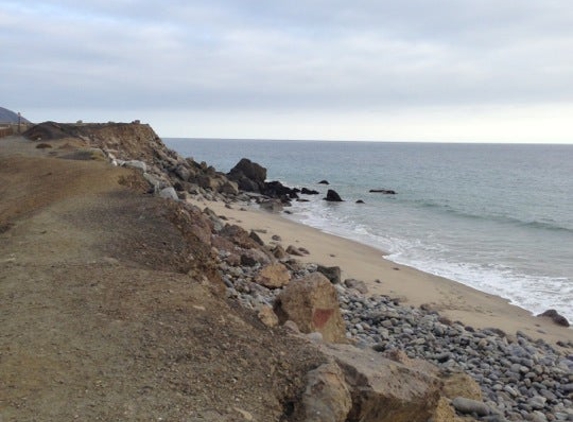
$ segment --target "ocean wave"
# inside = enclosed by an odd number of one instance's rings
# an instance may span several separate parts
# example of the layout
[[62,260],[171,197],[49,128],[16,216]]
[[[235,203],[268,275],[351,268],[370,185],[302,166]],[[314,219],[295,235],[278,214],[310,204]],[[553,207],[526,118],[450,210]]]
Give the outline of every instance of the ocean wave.
[[573,221],[570,226],[565,222],[559,222],[554,219],[541,220],[520,218],[515,216],[493,212],[480,214],[466,210],[461,209],[446,203],[442,203],[421,199],[410,200],[405,202],[409,202],[420,208],[435,210],[460,217],[468,219],[488,221],[505,224],[509,224],[520,227],[568,233],[573,233]]
[[508,300],[513,304],[529,311],[533,314],[539,314],[550,308],[555,309],[571,321],[573,321],[573,306],[570,299],[573,295],[573,280],[563,277],[537,276],[516,272],[515,269],[500,265],[485,265],[473,263],[451,262],[430,257],[408,257],[407,254],[397,253],[384,257],[387,259],[398,264],[407,265],[428,273],[453,280],[487,293],[494,294]]

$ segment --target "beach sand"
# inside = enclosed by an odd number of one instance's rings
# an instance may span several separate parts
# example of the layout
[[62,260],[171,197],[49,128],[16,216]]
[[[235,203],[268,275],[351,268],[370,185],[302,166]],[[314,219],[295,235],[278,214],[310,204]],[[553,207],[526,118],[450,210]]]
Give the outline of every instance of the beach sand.
[[[267,212],[252,206],[243,206],[239,203],[233,204],[230,210],[223,202],[219,202],[192,199],[191,202],[202,209],[209,206],[218,216],[223,216],[232,224],[236,224],[248,231],[254,230],[266,244],[280,243],[285,249],[290,245],[307,249],[310,253],[297,259],[326,266],[340,266],[342,273],[342,280],[350,278],[364,281],[368,285],[369,295],[386,295],[400,300],[402,304],[417,307],[425,303],[452,321],[461,321],[464,325],[476,328],[497,328],[512,336],[519,330],[534,339],[541,338],[553,344],[560,340],[565,342],[573,340],[573,329],[559,326],[549,319],[536,317],[528,311],[513,305],[503,298],[482,292],[457,282],[423,272],[407,266],[396,264],[385,259],[382,251],[359,243],[326,233],[291,220],[281,214]],[[272,240],[272,235],[279,235],[281,240],[277,242]]]

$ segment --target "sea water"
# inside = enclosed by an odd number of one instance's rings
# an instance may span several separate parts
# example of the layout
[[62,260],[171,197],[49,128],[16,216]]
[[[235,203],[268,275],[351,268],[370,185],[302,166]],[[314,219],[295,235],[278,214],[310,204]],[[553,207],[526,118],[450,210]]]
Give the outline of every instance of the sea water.
[[[525,309],[537,314],[552,307],[573,322],[573,145],[456,144],[452,143],[379,143],[355,142],[165,139],[166,144],[181,154],[212,165],[219,171],[228,172],[243,156],[266,167],[268,180],[278,180],[291,187],[305,187],[321,191],[321,196],[304,196],[310,202],[293,202],[291,218],[318,229],[376,247],[388,253],[386,259],[460,282],[485,292],[496,294]],[[335,189],[345,201],[339,204],[323,201],[327,189]],[[369,193],[370,189],[387,189],[396,191],[395,195]],[[317,183],[324,179],[329,182],[328,187]]]

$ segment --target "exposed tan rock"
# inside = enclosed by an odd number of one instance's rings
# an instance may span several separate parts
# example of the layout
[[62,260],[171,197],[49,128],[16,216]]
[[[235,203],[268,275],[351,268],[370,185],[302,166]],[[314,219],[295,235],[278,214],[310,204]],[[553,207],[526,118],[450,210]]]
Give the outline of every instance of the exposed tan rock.
[[267,326],[272,328],[277,326],[279,322],[277,317],[273,310],[270,306],[265,305],[260,308],[258,315],[258,318]]
[[268,265],[261,270],[257,276],[255,280],[257,283],[269,288],[278,288],[282,287],[286,285],[290,282],[291,276],[289,271],[282,263],[278,263]]
[[432,422],[456,422],[460,420],[456,418],[456,414],[448,399],[444,397],[440,397],[437,404],[436,408],[432,416]]
[[313,273],[300,280],[291,281],[278,296],[275,302],[275,310],[281,323],[290,319],[297,324],[301,332],[306,333],[317,331],[322,334],[325,342],[346,342],[344,322],[341,315],[336,290],[328,279],[320,273]]
[[352,405],[350,392],[345,382],[344,375],[339,366],[332,362],[324,364],[309,372],[307,376],[307,387],[303,394],[297,410],[297,420],[307,422],[345,422]]
[[347,419],[350,422],[425,422],[434,415],[438,406],[442,384],[440,380],[434,375],[400,363],[392,361],[371,350],[361,350],[349,345],[328,345],[323,349],[334,358],[345,374],[345,379],[350,389],[353,405]]
[[481,401],[483,398],[481,388],[473,378],[467,374],[462,372],[456,372],[456,373],[445,375],[442,377],[444,384],[443,392],[446,397],[453,399],[456,397],[461,397]]

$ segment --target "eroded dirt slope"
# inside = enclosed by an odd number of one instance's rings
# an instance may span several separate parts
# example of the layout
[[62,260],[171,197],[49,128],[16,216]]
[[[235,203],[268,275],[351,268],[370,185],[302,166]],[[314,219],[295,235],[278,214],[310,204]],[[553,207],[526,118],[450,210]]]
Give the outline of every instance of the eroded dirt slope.
[[208,252],[173,225],[175,208],[162,200],[128,189],[135,170],[116,169],[103,162],[60,159],[57,142],[51,150],[37,150],[34,144],[21,138],[0,139],[0,421],[125,420],[203,421],[288,420],[291,404],[303,386],[303,375],[324,359],[296,340],[274,332],[214,293],[216,282],[208,272],[199,280],[186,274],[191,265],[187,256],[204,254],[200,264],[208,266]]

